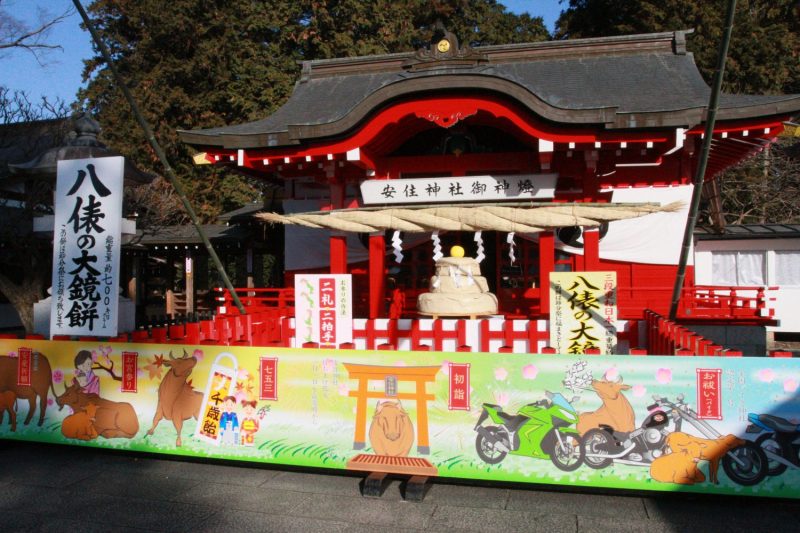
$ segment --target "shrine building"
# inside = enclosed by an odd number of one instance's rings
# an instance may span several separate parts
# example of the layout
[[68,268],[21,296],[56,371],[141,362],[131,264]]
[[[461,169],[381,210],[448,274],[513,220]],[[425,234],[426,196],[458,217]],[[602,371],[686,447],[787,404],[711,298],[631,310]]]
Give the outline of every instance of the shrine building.
[[[397,349],[460,349],[538,353],[547,348],[553,310],[549,281],[553,272],[614,272],[619,354],[641,347],[659,354],[643,324],[654,317],[666,324],[693,187],[691,182],[699,160],[710,92],[686,46],[687,32],[678,32],[478,47],[464,46],[448,31],[418,52],[304,62],[293,93],[284,105],[262,121],[180,132],[181,139],[199,152],[195,162],[229,167],[283,189],[283,212],[264,215],[265,222],[285,224],[285,290],[290,293],[294,276],[303,273],[352,274],[354,330],[363,337],[355,347],[374,348],[385,343]],[[726,95],[722,95],[702,192],[713,216],[720,217],[720,172],[765,148],[800,109],[800,95]],[[417,308],[418,297],[430,290],[435,263],[456,244],[477,261],[498,306],[490,316],[425,316]],[[771,322],[768,287],[732,287],[697,285],[690,264],[675,321],[690,328],[692,324],[765,325]],[[292,328],[289,307],[274,328]]]

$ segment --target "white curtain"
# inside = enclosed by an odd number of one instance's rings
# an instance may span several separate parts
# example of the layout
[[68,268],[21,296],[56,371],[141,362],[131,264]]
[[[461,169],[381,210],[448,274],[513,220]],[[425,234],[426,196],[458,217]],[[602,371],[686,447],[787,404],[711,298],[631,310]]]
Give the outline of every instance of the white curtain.
[[715,252],[712,252],[712,281],[714,285],[726,285],[733,286],[737,285],[736,266],[736,252]]
[[718,251],[713,251],[712,256],[712,279],[714,285],[745,286],[761,286],[766,285],[765,264],[765,252]]
[[800,251],[775,251],[775,281],[778,286],[800,286]]
[[[668,187],[637,187],[613,190],[611,201],[623,203],[641,203],[648,202],[657,203],[663,206],[676,201],[682,202],[683,206],[679,211],[656,213],[632,219],[610,222],[607,234],[600,240],[599,253],[600,258],[608,260],[640,263],[678,265],[693,185]],[[583,249],[567,246],[556,239],[556,247],[572,254],[583,255]],[[693,254],[689,254],[688,264],[693,264]]]
[[737,285],[742,286],[761,286],[765,285],[764,256],[764,252],[738,252],[737,259],[737,267],[738,281]]

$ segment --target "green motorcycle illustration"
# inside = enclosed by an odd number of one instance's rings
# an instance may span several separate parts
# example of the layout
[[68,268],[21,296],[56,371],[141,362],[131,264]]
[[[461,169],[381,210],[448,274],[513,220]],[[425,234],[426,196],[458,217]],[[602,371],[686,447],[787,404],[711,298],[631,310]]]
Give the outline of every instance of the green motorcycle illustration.
[[[479,456],[485,463],[498,464],[509,454],[545,459],[549,458],[555,466],[564,471],[575,471],[583,462],[584,450],[580,443],[580,435],[574,426],[578,419],[578,414],[567,399],[559,393],[545,392],[547,399],[526,405],[515,415],[506,414],[500,406],[486,403],[474,429],[478,434],[476,438],[476,449]],[[482,425],[489,417],[495,425]]]

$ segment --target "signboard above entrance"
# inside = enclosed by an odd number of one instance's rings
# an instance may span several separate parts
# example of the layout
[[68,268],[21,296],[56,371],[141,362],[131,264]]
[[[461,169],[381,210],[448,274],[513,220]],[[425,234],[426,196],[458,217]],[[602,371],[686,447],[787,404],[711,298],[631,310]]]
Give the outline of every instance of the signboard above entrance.
[[443,177],[423,178],[409,178],[386,180],[366,180],[361,185],[361,192],[364,204],[446,203],[476,201],[496,201],[553,199],[558,174],[524,174],[520,175]]

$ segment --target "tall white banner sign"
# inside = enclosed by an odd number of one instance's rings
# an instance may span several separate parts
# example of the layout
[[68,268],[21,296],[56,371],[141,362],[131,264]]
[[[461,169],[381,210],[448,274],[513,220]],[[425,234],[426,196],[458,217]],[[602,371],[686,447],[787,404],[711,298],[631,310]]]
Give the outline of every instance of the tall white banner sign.
[[352,342],[352,324],[353,320],[352,305],[352,276],[348,274],[296,274],[295,279],[295,317],[296,339],[298,347],[307,342],[314,342],[324,347],[337,347],[341,343]]
[[50,335],[74,335],[115,336],[118,331],[118,293],[124,162],[124,157],[106,157],[89,159],[58,161],[55,203],[54,246]]

